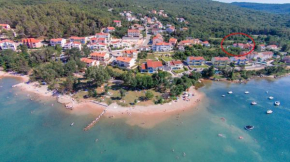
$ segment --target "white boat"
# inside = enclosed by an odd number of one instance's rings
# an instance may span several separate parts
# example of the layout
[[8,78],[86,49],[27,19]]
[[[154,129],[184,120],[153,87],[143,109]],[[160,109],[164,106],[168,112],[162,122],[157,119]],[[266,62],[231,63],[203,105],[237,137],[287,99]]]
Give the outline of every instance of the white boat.
[[245,91],[245,94],[249,94],[249,91]]
[[280,104],[280,102],[279,101],[275,101],[274,104],[275,106],[279,106]]
[[233,92],[232,91],[228,91],[228,94],[232,94]]
[[75,125],[74,124],[74,122],[69,125],[71,126]]
[[271,99],[273,99],[275,98],[271,96],[267,99],[273,100]]
[[222,95],[222,97],[225,97],[225,95]]
[[252,104],[250,105],[254,105],[258,104],[254,101],[250,103]]
[[271,110],[267,110],[266,114],[267,113],[268,114],[272,114],[274,112]]
[[244,127],[246,130],[253,130],[254,128],[254,126],[249,125]]

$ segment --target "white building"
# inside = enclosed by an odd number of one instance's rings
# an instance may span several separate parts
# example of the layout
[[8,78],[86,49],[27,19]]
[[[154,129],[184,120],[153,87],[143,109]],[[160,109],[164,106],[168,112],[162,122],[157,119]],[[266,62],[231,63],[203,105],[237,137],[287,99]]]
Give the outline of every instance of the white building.
[[135,59],[128,57],[118,57],[116,60],[119,67],[124,68],[130,68],[135,65]]
[[66,43],[66,40],[62,38],[57,38],[55,39],[51,39],[50,41],[50,45],[53,46],[60,45],[58,46],[64,47]]
[[159,42],[161,43],[155,43],[157,44],[153,45],[153,51],[162,52],[167,52],[172,50],[173,49],[171,44],[169,43],[163,42]]
[[0,49],[2,50],[6,50],[10,49],[14,51],[18,50],[17,49],[17,47],[16,43],[10,40],[2,40],[4,41],[0,41]]

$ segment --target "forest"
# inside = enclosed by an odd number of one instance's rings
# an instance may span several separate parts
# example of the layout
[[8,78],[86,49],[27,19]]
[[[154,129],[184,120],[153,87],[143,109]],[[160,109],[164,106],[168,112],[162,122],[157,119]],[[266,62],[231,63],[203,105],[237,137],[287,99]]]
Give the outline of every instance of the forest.
[[239,2],[233,2],[232,4],[240,7],[247,8],[255,10],[267,12],[271,13],[284,14],[290,14],[290,4],[271,4],[255,3]]
[[[187,36],[203,39],[208,39],[211,37],[223,37],[232,32],[244,32],[248,34],[267,35],[274,35],[289,38],[290,34],[290,15],[283,15],[267,13],[252,10],[238,7],[230,4],[221,3],[208,0],[182,0],[178,1],[172,0],[161,0],[157,1],[149,0],[69,0],[54,0],[50,1],[46,0],[0,0],[0,23],[8,23],[20,33],[20,37],[33,37],[46,36],[50,38],[63,37],[68,37],[72,35],[83,36],[98,32],[101,28],[112,24],[112,20],[117,19],[121,19],[119,12],[126,10],[130,10],[135,13],[140,13],[144,15],[149,15],[148,11],[163,9],[168,14],[168,18],[157,17],[165,24],[174,24],[177,28],[182,27],[188,27]],[[189,23],[187,24],[178,22],[175,17],[184,17]],[[114,9],[110,12],[108,11],[109,7]]]

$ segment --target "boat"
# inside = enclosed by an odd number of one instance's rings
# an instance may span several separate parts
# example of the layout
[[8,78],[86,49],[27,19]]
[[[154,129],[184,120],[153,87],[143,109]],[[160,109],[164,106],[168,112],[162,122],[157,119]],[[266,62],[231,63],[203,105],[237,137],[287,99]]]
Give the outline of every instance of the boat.
[[275,98],[271,96],[267,99],[273,100],[271,99],[273,99]]
[[228,91],[228,94],[232,94],[233,92],[232,91]]
[[98,142],[99,139],[96,139],[95,142]]
[[254,126],[248,125],[244,127],[246,130],[253,130],[254,128]]
[[279,106],[280,104],[280,102],[279,101],[275,101],[274,104],[275,106]]
[[74,124],[74,122],[69,125],[71,126],[75,125]]
[[249,91],[245,91],[245,94],[249,94]]
[[274,112],[271,110],[267,110],[266,114],[267,113],[268,114],[272,114]]
[[258,104],[254,101],[250,103],[252,104],[250,105],[254,105]]
[[222,95],[222,97],[225,97],[225,95]]

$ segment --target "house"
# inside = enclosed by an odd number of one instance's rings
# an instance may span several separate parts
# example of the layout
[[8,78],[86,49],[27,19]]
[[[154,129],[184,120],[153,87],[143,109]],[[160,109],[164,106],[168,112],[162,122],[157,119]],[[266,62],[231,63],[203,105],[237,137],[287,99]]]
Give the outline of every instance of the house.
[[212,63],[212,65],[217,66],[225,66],[230,63],[230,59],[227,57],[213,57],[211,61]]
[[191,56],[186,58],[188,59],[186,61],[188,65],[195,65],[199,66],[200,65],[204,65],[205,61],[206,60],[202,57],[197,57]]
[[233,62],[237,65],[246,65],[248,61],[248,59],[244,56],[239,57],[235,56],[237,57],[232,57],[230,58],[231,62]]
[[158,34],[156,36],[152,38],[152,44],[155,45],[157,43],[163,42],[164,41],[162,35]]
[[128,37],[140,37],[140,31],[137,29],[128,29]]
[[69,41],[72,42],[78,42],[82,44],[86,44],[87,42],[87,38],[85,37],[79,37],[73,36],[69,38]]
[[115,20],[113,21],[117,27],[121,27],[122,25],[121,26],[121,21],[119,20]]
[[282,62],[286,63],[288,66],[290,63],[290,56],[285,56],[284,58],[283,56]]
[[50,45],[53,46],[60,45],[58,46],[64,47],[66,42],[66,40],[62,38],[57,38],[55,39],[51,39],[50,41]]
[[167,66],[172,70],[174,70],[183,69],[183,65],[182,61],[178,60],[172,60],[174,61],[169,61],[167,62]]
[[110,59],[110,55],[106,52],[93,52],[95,53],[91,53],[90,56],[91,59],[96,60],[103,64],[107,65],[108,64]]
[[94,37],[90,39],[90,43],[103,43],[107,44],[108,43],[106,38],[96,38]]
[[135,65],[135,59],[128,57],[117,57],[116,61],[119,67],[130,68]]
[[110,46],[113,48],[122,48],[123,46],[122,45],[122,41],[120,40],[113,40],[115,41],[111,41]]
[[139,31],[145,30],[144,26],[143,26],[139,24],[134,24],[132,27],[132,29],[136,29],[141,30]]
[[80,58],[82,59],[80,60],[86,64],[86,67],[97,66],[99,66],[100,63],[98,63],[100,62],[89,58]]
[[152,34],[157,35],[157,34],[162,33],[162,32],[163,31],[158,28],[153,28],[151,31]]
[[175,27],[173,26],[171,26],[167,28],[166,31],[166,32],[171,33],[175,31]]
[[161,52],[165,52],[170,51],[173,49],[171,44],[170,43],[162,42],[158,42],[160,43],[155,43],[157,44],[153,45],[152,49],[153,47],[153,51]]
[[1,28],[6,30],[10,30],[11,28],[9,24],[0,24],[0,30]]
[[107,27],[105,30],[106,33],[114,32],[115,31],[115,27]]
[[152,73],[157,72],[159,70],[163,70],[163,68],[164,68],[162,63],[161,61],[157,61],[147,60],[146,63],[142,63],[141,66],[141,73],[146,73],[144,72]]
[[175,38],[171,38],[170,37],[169,42],[172,46],[175,46],[177,43],[177,39]]
[[180,22],[185,22],[185,19],[183,18],[178,18],[176,19]]
[[258,54],[258,57],[259,61],[264,61],[272,58],[274,54],[272,51],[265,51],[267,52],[262,52]]
[[17,50],[17,44],[14,42],[10,40],[2,40],[4,41],[0,41],[0,50],[8,50],[9,49],[15,51]]
[[261,51],[265,51],[266,50],[266,46],[264,44],[260,44],[259,46],[258,44],[258,50]]
[[150,51],[151,50],[150,46],[142,46],[138,49],[141,51]]
[[278,50],[278,46],[276,45],[268,45],[266,48],[266,49],[271,50]]
[[27,46],[29,48],[39,48],[43,46],[42,42],[41,41],[34,38],[24,38],[26,39],[22,39],[22,44]]
[[244,44],[242,43],[235,43],[234,42],[233,47],[238,47],[242,49],[244,48]]
[[96,33],[95,37],[98,38],[105,38],[107,41],[108,42],[112,41],[111,40],[111,38],[110,33]]
[[76,48],[80,50],[82,49],[82,44],[79,42],[68,42],[70,43],[66,43],[63,48],[63,49],[67,49],[65,50],[69,49]]
[[203,43],[202,41],[203,46],[208,47],[210,47],[210,43],[208,41],[204,41]]
[[128,16],[126,17],[127,21],[132,21],[136,20],[136,17],[132,16]]
[[101,50],[102,51],[107,50],[107,44],[103,43],[91,43],[86,46],[88,47],[92,50]]
[[138,55],[138,51],[136,50],[126,50],[123,52],[123,56],[132,58],[137,59]]
[[157,11],[156,10],[152,10],[151,13],[153,14],[157,14]]
[[188,39],[186,40],[180,41],[178,45],[178,49],[181,51],[184,51],[185,50],[185,46],[189,46],[203,43],[198,39]]

